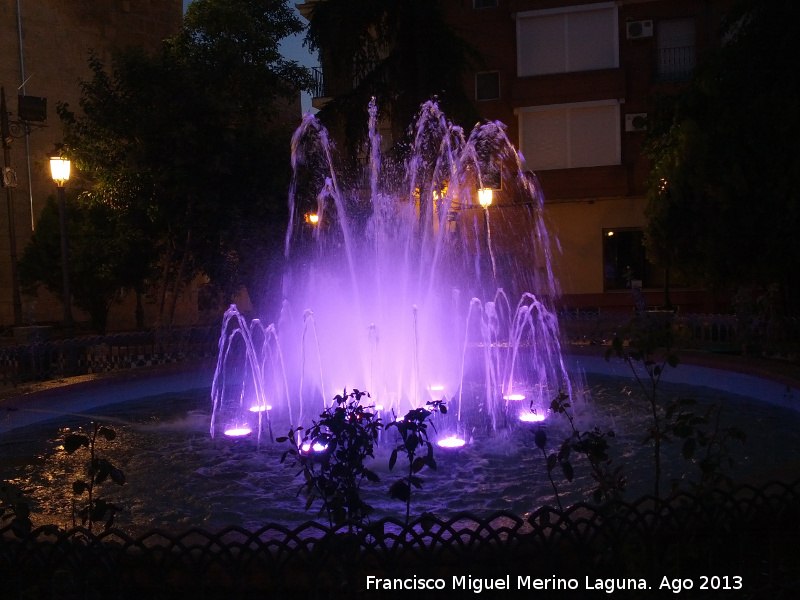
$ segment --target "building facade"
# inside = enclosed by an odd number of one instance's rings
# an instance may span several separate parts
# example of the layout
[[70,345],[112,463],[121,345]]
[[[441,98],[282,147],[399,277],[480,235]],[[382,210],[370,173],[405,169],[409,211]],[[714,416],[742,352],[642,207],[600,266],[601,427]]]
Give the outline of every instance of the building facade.
[[[61,310],[60,301],[41,293],[37,299],[21,298],[22,307],[15,307],[15,293],[12,277],[13,255],[20,256],[36,226],[36,221],[48,197],[57,191],[49,173],[49,157],[62,135],[56,107],[59,102],[66,102],[76,109],[80,95],[79,80],[89,78],[88,60],[90,49],[102,59],[108,58],[109,50],[133,45],[153,49],[159,48],[164,38],[177,32],[181,26],[183,14],[183,0],[94,0],[90,2],[79,0],[1,0],[0,5],[0,78],[7,100],[7,110],[12,138],[8,152],[8,162],[15,175],[16,187],[2,187],[2,201],[5,206],[0,212],[0,328],[37,321],[58,320]],[[46,99],[45,119],[27,120],[30,124],[27,134],[23,117],[31,117],[18,102],[18,95]]]
[[[675,90],[690,77],[695,66],[717,42],[716,31],[730,1],[720,0],[624,0],[595,2],[555,0],[441,0],[449,24],[477,50],[483,60],[463,84],[473,91],[476,108],[484,119],[505,122],[509,137],[543,185],[548,219],[560,241],[562,253],[558,270],[566,307],[607,311],[629,310],[633,303],[629,287],[640,283],[649,304],[660,304],[665,274],[647,261],[642,243],[646,184],[651,165],[642,153],[642,144],[656,99]],[[672,301],[687,310],[705,312],[717,308],[711,294],[685,287],[671,286]],[[313,7],[314,0],[299,6],[306,16]],[[315,105],[323,104],[325,92],[321,89]]]

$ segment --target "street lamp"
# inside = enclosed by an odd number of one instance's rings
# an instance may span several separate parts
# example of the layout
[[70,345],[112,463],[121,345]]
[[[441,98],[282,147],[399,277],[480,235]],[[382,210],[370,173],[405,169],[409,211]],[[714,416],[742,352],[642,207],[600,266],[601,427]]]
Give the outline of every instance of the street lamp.
[[496,267],[494,257],[491,246],[491,240],[489,220],[488,209],[493,200],[493,190],[490,188],[478,188],[478,201],[483,209],[484,219],[484,231],[486,248],[491,261],[492,273],[493,278],[496,278]]
[[66,222],[65,195],[65,184],[70,175],[70,161],[58,155],[50,156],[50,165],[52,178],[56,184],[58,192],[62,273],[63,300],[64,312],[63,324],[65,331],[71,332],[74,327],[74,322],[72,317],[70,287],[68,267],[68,252]]
[[479,188],[478,191],[478,199],[479,203],[484,209],[488,209],[488,207],[492,204],[493,198],[493,190],[490,188]]
[[493,200],[493,190],[490,188],[478,188],[478,199],[479,203],[483,209],[484,217],[485,233],[487,249],[489,249],[489,232],[488,209]]

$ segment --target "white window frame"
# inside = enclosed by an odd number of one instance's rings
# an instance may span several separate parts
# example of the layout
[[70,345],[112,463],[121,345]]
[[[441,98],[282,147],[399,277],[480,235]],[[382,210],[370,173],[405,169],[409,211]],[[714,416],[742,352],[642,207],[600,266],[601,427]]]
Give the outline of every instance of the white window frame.
[[[613,29],[613,66],[608,68],[619,68],[619,27],[618,2],[612,1],[595,3],[520,12],[515,14],[517,49],[517,77],[526,77],[544,75],[550,73],[532,74],[522,72],[522,46],[519,42],[521,35],[521,23],[525,18],[564,14],[578,12],[585,12],[593,10],[605,10],[610,8],[614,10]],[[578,72],[569,70],[568,61],[568,53],[565,53],[565,61],[564,70],[555,73]],[[567,21],[564,27],[568,27]]]
[[[617,99],[608,99],[605,100],[547,105],[518,108],[518,136],[521,153],[525,156],[529,156],[529,150],[524,147],[523,113],[538,112],[549,112],[559,110],[588,108],[610,106],[616,106],[616,120],[615,153],[614,162],[610,163],[605,163],[592,166],[615,166],[621,164],[621,107],[622,103]],[[567,134],[567,154],[570,158],[572,154],[570,131],[568,129]],[[556,169],[583,168],[573,166],[569,163],[567,166],[554,168]],[[532,168],[536,169],[535,165],[531,165]]]

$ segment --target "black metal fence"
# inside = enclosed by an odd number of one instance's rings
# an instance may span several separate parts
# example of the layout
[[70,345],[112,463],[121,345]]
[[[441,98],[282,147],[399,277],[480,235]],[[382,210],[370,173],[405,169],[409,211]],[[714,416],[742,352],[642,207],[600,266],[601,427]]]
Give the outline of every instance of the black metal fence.
[[[13,385],[62,377],[150,366],[216,356],[220,331],[217,325],[160,331],[125,333],[0,347],[0,385]],[[678,314],[670,319],[680,347],[732,352],[746,352],[761,356],[790,358],[796,360],[800,354],[800,318],[784,318],[750,322],[743,326],[734,315],[697,314]],[[565,312],[558,316],[566,341],[584,343],[604,343],[623,331],[632,314],[603,313],[589,310]]]
[[22,345],[0,347],[0,384],[12,385],[61,377],[98,373],[178,362],[190,359],[211,357],[217,354],[220,327],[209,326],[159,331],[124,333],[101,336],[92,336]]
[[483,518],[465,513],[444,521],[428,515],[406,526],[401,520],[383,519],[358,532],[328,528],[312,521],[292,530],[273,523],[253,532],[233,527],[214,534],[197,528],[177,535],[155,530],[134,538],[116,529],[95,535],[81,528],[65,531],[44,527],[21,539],[13,536],[9,527],[0,530],[0,597],[9,599],[46,598],[308,598],[469,597],[492,586],[497,598],[529,598],[543,588],[552,590],[537,597],[598,598],[613,591],[615,598],[675,597],[680,585],[680,598],[797,598],[800,593],[800,553],[796,539],[800,529],[800,484],[775,483],[697,496],[685,493],[666,501],[647,498],[631,503],[615,503],[598,507],[581,503],[563,511],[545,507],[525,518],[502,512]]
[[[743,323],[734,315],[689,313],[673,315],[669,313],[669,318],[678,346],[684,348],[750,354],[769,357],[800,358],[800,319],[792,317],[776,317],[772,319],[753,320]],[[602,313],[598,310],[566,311],[558,317],[567,341],[599,344],[611,340],[616,335],[621,335],[633,315],[622,313]]]

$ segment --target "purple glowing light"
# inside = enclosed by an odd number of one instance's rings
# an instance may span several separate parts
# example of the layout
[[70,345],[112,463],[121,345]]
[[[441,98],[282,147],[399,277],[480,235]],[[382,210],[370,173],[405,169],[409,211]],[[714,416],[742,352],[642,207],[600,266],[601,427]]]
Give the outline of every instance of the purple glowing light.
[[[211,436],[220,415],[237,414],[244,393],[256,392],[260,405],[268,396],[293,428],[331,402],[329,390],[339,390],[352,383],[366,384],[373,393],[385,394],[385,410],[392,414],[421,409],[444,414],[463,431],[470,431],[462,417],[488,413],[492,430],[497,432],[518,409],[509,402],[525,399],[512,394],[503,402],[498,390],[515,388],[571,389],[561,356],[558,324],[549,302],[560,289],[549,265],[542,265],[542,276],[507,269],[505,249],[514,248],[512,263],[533,266],[550,253],[551,241],[543,220],[543,210],[529,210],[518,225],[534,233],[527,244],[503,241],[504,226],[489,234],[490,211],[482,210],[495,292],[488,284],[483,263],[462,252],[472,237],[469,227],[451,227],[439,221],[439,208],[456,203],[458,210],[448,216],[467,218],[460,201],[474,193],[475,156],[510,157],[502,178],[512,187],[515,202],[535,207],[544,206],[537,178],[525,169],[500,122],[482,124],[466,137],[432,102],[424,104],[411,128],[417,133],[395,181],[380,175],[384,161],[376,105],[370,106],[368,159],[358,189],[371,191],[364,199],[377,208],[368,226],[346,208],[348,196],[356,197],[356,189],[340,189],[335,172],[336,161],[326,128],[309,114],[298,130],[292,162],[308,182],[289,195],[290,222],[283,243],[287,272],[279,321],[272,324],[256,319],[249,323],[233,304],[224,314],[212,394]],[[476,380],[496,382],[482,405],[481,394],[463,393]],[[422,185],[432,158],[443,177],[427,190]],[[296,225],[305,219],[310,227],[314,198],[320,222],[313,232],[315,249],[310,249],[309,228]],[[515,300],[503,291],[528,281],[537,283]],[[483,365],[473,364],[471,348],[482,348]],[[412,209],[416,206],[434,209],[429,218]],[[362,295],[354,303],[353,290],[376,290]],[[498,243],[500,260],[496,269],[493,245]],[[486,291],[483,299],[460,291]],[[333,211],[337,218],[326,221],[323,210]],[[326,257],[324,261],[305,260],[313,254]],[[428,156],[429,149],[440,149],[437,156]],[[458,260],[458,268],[450,269],[451,260]]]
[[509,394],[502,397],[507,401],[521,401],[526,399],[525,395],[521,394]]
[[545,420],[545,415],[536,413],[524,413],[520,415],[520,420],[523,422],[530,423],[541,422]]
[[308,442],[304,443],[301,447],[301,451],[305,453],[312,452],[323,452],[328,449],[328,445],[324,443],[317,441],[312,442],[314,443]]
[[243,437],[248,435],[253,431],[248,427],[244,426],[242,427],[236,427],[225,430],[224,435],[231,437]]
[[273,408],[272,407],[271,405],[255,405],[250,407],[250,412],[262,412],[269,411]]
[[455,435],[451,435],[438,441],[436,444],[443,448],[460,448],[466,446],[466,441],[460,438]]

